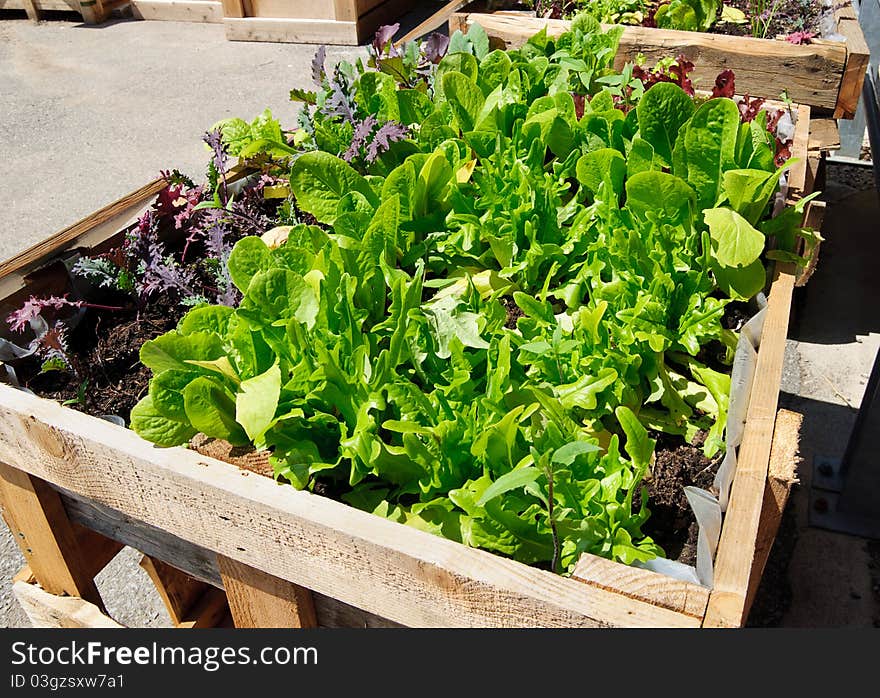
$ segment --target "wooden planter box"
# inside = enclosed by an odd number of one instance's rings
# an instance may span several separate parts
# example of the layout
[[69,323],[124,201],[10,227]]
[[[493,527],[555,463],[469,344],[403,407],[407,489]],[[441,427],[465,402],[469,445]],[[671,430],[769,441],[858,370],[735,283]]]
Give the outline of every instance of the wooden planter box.
[[106,21],[113,9],[129,4],[129,0],[0,0],[0,10],[24,10],[28,18],[34,21],[40,21],[43,11],[70,11],[80,13],[85,24],[96,24]]
[[[738,627],[745,622],[795,476],[800,416],[777,409],[795,273],[781,265],[772,284],[738,466],[716,556],[712,589],[585,554],[569,579],[420,531],[277,482],[191,449],[159,449],[140,439],[134,432],[0,384],[0,497],[4,516],[29,564],[15,579],[16,593],[35,624],[60,627],[112,627],[119,625],[102,613],[93,578],[125,543],[145,554],[143,562],[177,626],[189,628],[234,624],[238,627],[385,626],[547,626]],[[0,266],[0,314],[4,317],[30,294],[63,291],[63,253],[77,249],[99,252],[119,239],[165,184],[158,179]],[[792,198],[806,194],[809,108],[800,107],[794,151],[801,159],[790,175]],[[825,205],[811,201],[805,224],[819,229]]]
[[415,5],[412,0],[222,0],[223,13],[227,39],[231,40],[297,43],[322,43],[344,45],[358,45],[369,41],[380,26],[392,23]]
[[[641,53],[651,66],[661,58],[683,54],[696,65],[693,75],[699,80],[699,88],[709,89],[720,72],[729,68],[735,72],[737,93],[777,100],[785,90],[792,101],[839,118],[853,119],[859,101],[869,58],[869,51],[855,13],[849,1],[845,0],[845,5],[835,9],[839,33],[847,39],[843,42],[818,39],[807,45],[795,45],[779,40],[629,26],[625,26],[615,62],[618,69]],[[473,2],[452,15],[449,21],[450,34],[459,29],[466,33],[470,24],[479,23],[495,44],[510,47],[520,46],[545,26],[550,36],[562,34],[570,27],[570,21],[542,19],[520,12],[486,12],[485,3]]]

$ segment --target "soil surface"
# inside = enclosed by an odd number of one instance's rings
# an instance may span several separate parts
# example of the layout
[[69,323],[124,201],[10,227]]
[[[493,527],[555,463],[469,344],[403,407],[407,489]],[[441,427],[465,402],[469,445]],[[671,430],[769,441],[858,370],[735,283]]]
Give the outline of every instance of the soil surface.
[[[810,32],[818,36],[819,32],[818,25],[821,9],[817,0],[781,0],[775,4],[771,1],[764,3],[766,13],[771,16],[769,23],[762,38],[772,39],[778,36],[787,36],[795,32]],[[738,36],[752,36],[750,21],[740,24],[736,24],[728,22],[717,22],[708,32]],[[756,4],[754,0],[725,0],[725,5],[738,9],[746,14],[747,19],[751,17],[751,7]]]
[[685,486],[694,486],[708,491],[712,486],[717,466],[720,462],[720,456],[713,461],[706,458],[701,448],[706,434],[699,434],[694,444],[682,444],[679,438],[655,433],[651,436],[657,439],[654,464],[650,480],[646,481],[648,492],[648,507],[652,515],[642,527],[643,533],[650,536],[664,551],[669,559],[689,565],[696,564],[696,547],[699,528],[684,491]]
[[155,300],[140,311],[133,308],[122,311],[89,311],[71,333],[69,340],[69,355],[76,372],[52,371],[40,373],[40,360],[29,361],[18,366],[17,371],[23,384],[40,396],[67,403],[69,407],[95,416],[116,415],[128,421],[129,412],[147,392],[151,371],[139,362],[139,350],[143,343],[173,329],[188,308],[172,302]]

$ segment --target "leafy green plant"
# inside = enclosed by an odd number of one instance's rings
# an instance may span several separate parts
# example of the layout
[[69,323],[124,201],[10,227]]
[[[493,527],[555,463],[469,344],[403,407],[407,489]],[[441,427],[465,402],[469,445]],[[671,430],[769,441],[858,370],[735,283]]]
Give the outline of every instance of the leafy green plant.
[[[775,166],[776,144],[761,116],[745,121],[739,104],[724,96],[700,101],[669,80],[644,85],[631,67],[619,76],[610,68],[621,29],[602,34],[595,18],[583,16],[558,40],[541,33],[517,51],[492,51],[479,32],[451,37],[448,52],[423,72],[424,45],[394,52],[381,40],[373,61],[326,70],[318,53],[319,92],[293,95],[307,104],[301,154],[278,161],[293,205],[312,219],[239,240],[228,257],[229,278],[243,298],[236,307],[203,304],[187,313],[175,330],[143,345],[140,360],[154,372],[148,395],[132,410],[132,429],[159,446],[182,445],[196,433],[268,450],[277,477],[301,488],[327,487],[352,506],[477,547],[566,573],[585,551],[633,564],[664,553],[641,529],[649,514],[644,483],[650,479],[654,445],[649,429],[692,439],[706,431],[705,454],[722,454],[731,378],[717,355],[730,359],[738,338],[721,324],[728,303],[751,298],[765,286],[768,237],[778,253],[792,255],[805,235],[793,208],[774,218],[770,207],[784,169]],[[373,158],[349,154],[357,125],[403,123],[408,132]]]

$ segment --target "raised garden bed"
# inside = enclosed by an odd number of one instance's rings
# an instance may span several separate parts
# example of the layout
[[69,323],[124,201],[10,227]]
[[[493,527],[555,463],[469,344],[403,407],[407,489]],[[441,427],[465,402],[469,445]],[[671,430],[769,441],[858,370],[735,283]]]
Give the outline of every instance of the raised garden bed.
[[[738,90],[744,94],[777,100],[785,92],[791,100],[838,118],[851,119],[855,115],[869,59],[869,51],[854,11],[849,0],[834,6],[837,32],[845,41],[813,39],[809,44],[797,45],[773,38],[761,39],[751,37],[624,25],[615,64],[617,68],[643,54],[651,65],[662,57],[682,55],[695,64],[695,75],[703,89],[710,89],[716,76],[726,68],[736,71]],[[450,31],[461,30],[465,32],[471,24],[480,23],[497,46],[518,47],[544,27],[551,36],[561,34],[571,26],[570,20],[540,18],[523,11],[487,11],[485,2],[473,2],[451,16],[449,23]]]
[[[823,206],[806,200],[809,108],[790,105],[758,113],[759,103],[689,96],[686,74],[651,73],[648,89],[628,81],[618,96],[593,77],[615,83],[587,34],[568,36],[570,60],[590,61],[596,71],[569,75],[557,64],[535,91],[575,78],[585,97],[578,116],[573,94],[507,96],[516,118],[509,123],[465,71],[489,79],[508,61],[510,88],[522,89],[531,70],[552,65],[525,54],[491,54],[477,43],[443,57],[435,42],[397,57],[386,36],[377,40],[375,61],[391,72],[327,70],[320,51],[313,70],[319,92],[292,95],[317,107],[288,139],[268,113],[249,124],[233,120],[206,138],[214,151],[207,190],[173,176],[149,185],[0,267],[0,310],[15,332],[30,323],[43,368],[5,343],[19,371],[5,376],[79,409],[0,385],[0,483],[5,516],[29,560],[19,582],[99,603],[92,577],[124,542],[149,555],[145,563],[180,626],[226,623],[222,599],[211,589],[222,584],[235,625],[286,624],[738,626],[744,621],[792,480],[797,448],[797,417],[776,415],[799,235],[797,210],[771,219],[780,160],[799,158],[786,175],[785,197],[806,204],[804,226],[819,230]],[[549,284],[560,263],[545,271],[544,294],[497,242],[479,254],[472,234],[457,242],[446,221],[473,221],[468,212],[491,201],[497,156],[527,146],[528,160],[517,158],[526,196],[552,185],[540,232],[573,235],[587,246],[569,258],[576,266],[623,243],[618,270],[640,258],[636,244],[648,244],[667,270],[630,278],[636,284],[680,273],[697,300],[712,308],[712,324],[686,339],[632,345],[629,366],[671,353],[698,411],[684,404],[681,375],[660,367],[648,391],[640,374],[617,382],[595,368],[610,389],[601,402],[569,385],[563,362],[580,357],[577,340],[552,353],[551,374],[537,382],[520,369],[576,331],[564,308],[587,312],[614,277],[590,265],[582,278],[590,292]],[[615,561],[653,561],[664,552],[646,535],[645,506],[656,509],[663,473],[720,454],[725,423],[739,461],[717,542],[701,533],[696,572],[674,566],[678,578]],[[380,377],[388,360],[418,388],[365,432],[372,409],[348,408],[359,388],[331,390],[328,376],[302,398],[271,398],[274,380],[291,396],[322,370],[338,385],[343,371],[331,358],[333,342],[361,341],[390,327],[384,313],[396,314],[391,349],[366,366]],[[446,364],[416,350],[420,341],[452,368],[471,356],[470,370],[455,374],[457,390],[491,390],[514,416],[527,407],[534,418],[506,441],[506,455],[477,435],[491,434],[498,408],[472,436],[457,435],[469,404],[490,405],[489,397],[440,396],[440,416],[414,415],[443,384]],[[770,291],[761,329],[745,331],[733,342],[755,357],[754,374],[734,371],[734,390],[745,419],[727,418],[729,388],[715,388],[712,402],[695,381],[732,382],[698,362],[732,362],[721,311],[731,298],[752,299],[765,284]],[[506,372],[511,386],[461,386],[491,348],[480,334],[521,351]],[[713,145],[703,118],[715,110],[725,112],[727,148],[741,141],[736,168],[725,158],[723,198],[720,173],[702,166]],[[308,346],[323,357],[300,378],[280,380],[280,355]],[[140,348],[151,379],[108,338],[128,337],[132,349],[146,338],[129,332],[139,322],[161,336]],[[160,288],[180,301],[200,298],[177,332],[165,334],[160,315],[186,312],[153,295]],[[438,63],[445,99],[419,105],[413,84],[431,86],[422,61]],[[104,415],[138,399],[131,426],[155,443],[192,447],[157,449]],[[440,228],[443,247],[405,263],[420,234]],[[704,143],[698,150],[682,142],[670,166],[670,103],[680,118],[674,130]],[[233,358],[189,352],[229,331]],[[634,187],[646,179],[669,190],[658,209]],[[76,311],[84,336],[58,324],[46,310]],[[89,302],[62,298],[83,275],[93,282]],[[337,465],[302,439],[333,440],[336,423]],[[411,473],[432,441],[395,436],[416,433],[447,447]],[[768,255],[779,260],[767,285],[763,264],[765,235],[778,244]],[[376,100],[347,101],[350,85],[375,89]],[[138,303],[135,324],[117,306],[120,292]],[[387,193],[394,182],[409,197],[406,211],[389,218],[401,195]],[[432,272],[406,293],[409,265]],[[707,229],[696,236],[696,194],[703,198]],[[496,322],[490,332],[462,304],[467,301]],[[598,328],[609,332],[628,317],[625,305]],[[582,489],[590,508],[558,510]],[[595,177],[594,152],[609,160],[607,180]],[[595,356],[603,361],[630,335],[617,337]],[[322,148],[287,162],[312,137]],[[271,266],[314,264],[303,276]],[[227,169],[231,152],[249,159],[242,169]],[[485,273],[495,268],[484,298],[475,290]],[[396,123],[381,109],[408,103]],[[332,322],[343,333],[320,352]],[[113,367],[127,362],[135,392]],[[418,358],[410,374],[401,336]],[[533,211],[505,202],[498,215]],[[328,288],[346,292],[344,305],[327,298]],[[467,276],[448,273],[466,255]],[[674,315],[653,333],[682,327]],[[32,609],[47,597],[24,590]],[[559,61],[557,46],[532,46]],[[346,255],[369,245],[376,258]],[[237,398],[225,398],[226,378],[234,382]],[[463,473],[431,470],[450,461]],[[391,236],[411,234],[416,239],[391,245]],[[783,135],[782,118],[789,118],[794,137]],[[430,527],[439,505],[444,527]],[[561,227],[575,215],[585,228]],[[543,325],[558,328],[541,344]],[[304,489],[274,483],[271,473]],[[383,181],[384,202],[370,189]],[[650,470],[650,488],[635,489]],[[283,219],[300,224],[267,230]],[[457,145],[462,131],[474,150]],[[283,277],[283,292],[267,293]],[[351,446],[372,437],[374,447]],[[185,380],[169,391],[166,379]],[[280,322],[272,314],[298,313]]]
[[223,22],[226,27],[226,39],[240,41],[260,41],[298,43],[323,43],[345,45],[359,45],[369,39],[381,25],[389,24],[412,8],[413,0],[337,0],[330,2],[319,0],[223,0]]

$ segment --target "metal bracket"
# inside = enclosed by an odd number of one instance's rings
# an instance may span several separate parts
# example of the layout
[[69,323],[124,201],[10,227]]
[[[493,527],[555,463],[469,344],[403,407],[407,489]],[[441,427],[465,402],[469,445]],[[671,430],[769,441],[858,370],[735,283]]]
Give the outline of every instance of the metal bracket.
[[809,507],[809,522],[810,526],[866,538],[880,539],[880,518],[867,516],[840,510],[840,499],[846,482],[842,472],[842,459],[823,456],[815,456],[813,465],[812,482]]

